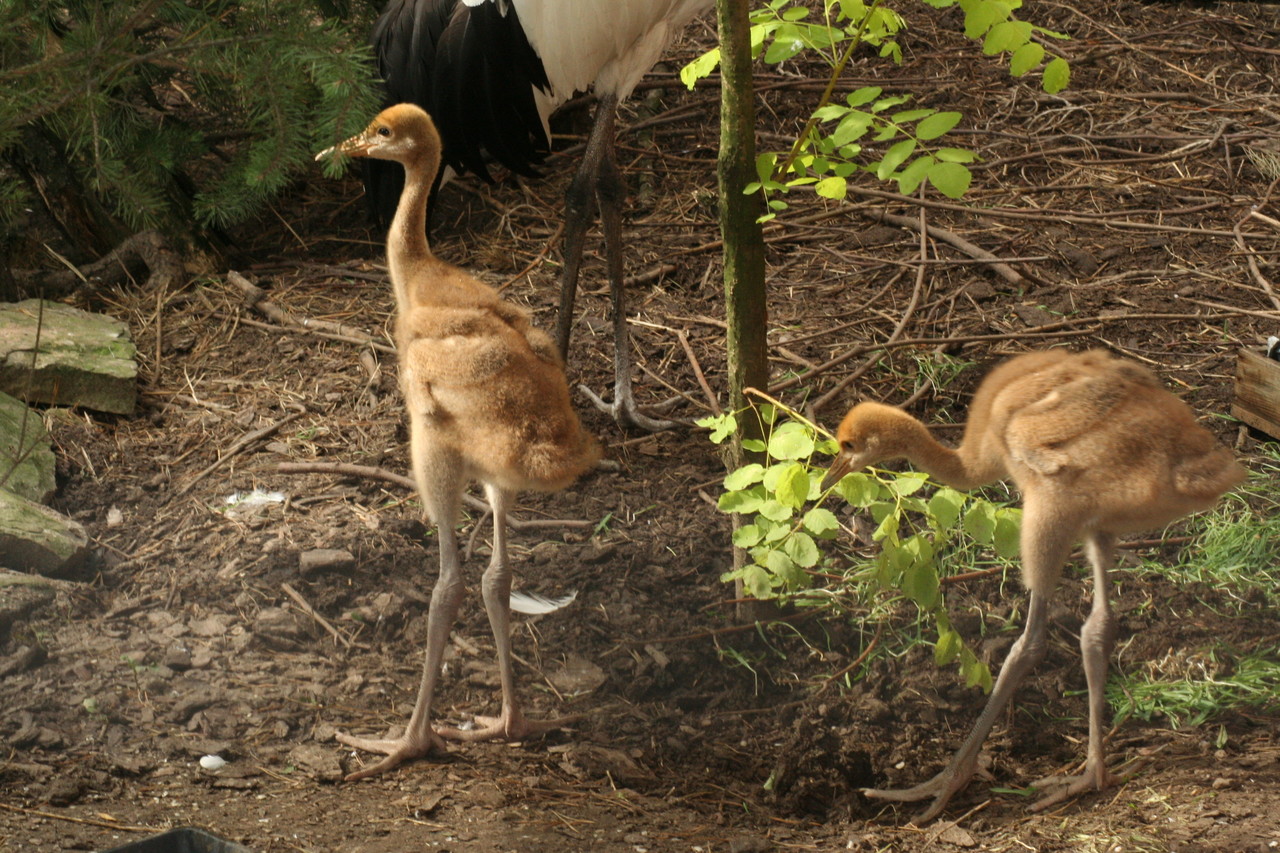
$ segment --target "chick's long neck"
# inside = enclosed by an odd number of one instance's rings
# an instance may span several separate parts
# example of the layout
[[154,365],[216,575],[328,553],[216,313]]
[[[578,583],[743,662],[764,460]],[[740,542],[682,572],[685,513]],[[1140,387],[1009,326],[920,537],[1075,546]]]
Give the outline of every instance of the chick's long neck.
[[990,483],[997,476],[982,459],[977,458],[970,441],[977,441],[966,436],[966,440],[960,448],[954,450],[939,443],[924,425],[914,419],[904,420],[900,427],[909,440],[903,443],[910,449],[904,454],[912,465],[926,472],[937,481],[960,490],[968,490]]
[[405,183],[395,215],[388,231],[387,244],[387,260],[398,308],[402,314],[423,300],[414,293],[415,283],[422,281],[421,271],[438,263],[429,246],[426,235],[427,206],[433,177],[441,164],[438,144],[427,146],[402,163],[405,169]]

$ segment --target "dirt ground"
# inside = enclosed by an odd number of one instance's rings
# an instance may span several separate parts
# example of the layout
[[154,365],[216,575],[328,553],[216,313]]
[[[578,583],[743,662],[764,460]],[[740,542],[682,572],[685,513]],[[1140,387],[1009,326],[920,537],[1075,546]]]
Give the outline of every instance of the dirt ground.
[[[359,342],[357,331],[385,341],[392,305],[377,237],[363,221],[358,182],[314,177],[273,218],[238,236],[238,266],[285,312],[351,327],[328,337],[252,308],[228,277],[196,278],[173,290],[122,289],[85,303],[130,320],[142,355],[142,407],[135,418],[53,418],[62,482],[56,506],[87,526],[97,551],[93,569],[50,590],[5,589],[0,668],[0,851],[111,849],[173,826],[198,825],[259,853],[271,851],[712,851],[819,850],[1263,851],[1280,848],[1280,721],[1263,713],[1232,713],[1191,728],[1129,719],[1112,734],[1112,761],[1144,764],[1126,785],[1031,815],[1023,788],[1081,761],[1087,728],[1076,634],[1089,605],[1087,574],[1073,567],[1058,598],[1050,652],[985,745],[986,774],[954,799],[938,822],[915,827],[911,810],[871,804],[858,787],[919,781],[939,770],[970,726],[984,698],[932,664],[930,649],[873,660],[847,688],[827,682],[866,646],[857,617],[794,619],[758,629],[735,623],[727,519],[713,507],[724,465],[701,429],[630,435],[578,401],[618,472],[594,474],[562,494],[521,499],[514,536],[518,584],[551,595],[577,590],[577,602],[553,615],[515,619],[518,679],[532,715],[581,714],[570,729],[524,743],[466,745],[367,782],[340,781],[362,759],[333,741],[335,730],[377,734],[406,720],[417,685],[436,547],[408,488],[354,473],[281,473],[280,463],[347,463],[406,473],[406,436],[390,353]],[[1264,437],[1228,417],[1236,351],[1279,331],[1280,227],[1274,184],[1247,151],[1280,145],[1280,7],[1240,3],[1209,5],[1085,1],[1032,4],[1025,16],[1070,34],[1071,89],[1054,97],[1016,80],[955,34],[957,11],[913,14],[900,68],[859,59],[850,83],[916,92],[919,105],[962,109],[961,141],[983,155],[963,206],[931,193],[920,207],[866,176],[843,204],[803,196],[767,231],[774,391],[793,405],[833,393],[817,414],[829,427],[858,398],[904,403],[923,418],[959,421],[983,367],[1003,355],[1045,345],[1101,346],[1151,365],[1255,471]],[[682,90],[671,72],[712,42],[712,23],[698,23],[628,106],[619,143],[632,194],[625,238],[641,401],[682,396],[674,414],[691,420],[710,407],[698,376],[725,403],[724,337],[716,208],[717,89]],[[563,191],[581,138],[567,136],[539,182],[459,180],[442,190],[434,236],[438,253],[485,274],[550,328],[554,320]],[[1244,650],[1275,647],[1276,612],[1264,602],[1237,619],[1219,590],[1180,587],[1156,572],[1122,571],[1120,670],[1225,643]],[[455,630],[436,711],[454,724],[497,709],[493,644],[478,596],[469,595]],[[1025,614],[1016,579],[987,578],[948,587],[954,618],[997,668]],[[612,369],[607,290],[593,238],[570,361],[571,380],[608,390]],[[821,90],[816,67],[767,68],[759,78],[761,146],[782,148]],[[471,592],[487,557],[490,532],[471,512],[463,531]],[[1007,273],[944,240],[954,234],[1008,262]],[[283,497],[256,509],[225,501],[255,488]],[[940,352],[974,365],[948,383],[937,368]],[[346,550],[355,560],[311,563],[317,549]],[[1178,542],[1137,552],[1175,560]],[[922,262],[918,222],[933,228]],[[198,763],[214,753],[228,762],[215,772]]]

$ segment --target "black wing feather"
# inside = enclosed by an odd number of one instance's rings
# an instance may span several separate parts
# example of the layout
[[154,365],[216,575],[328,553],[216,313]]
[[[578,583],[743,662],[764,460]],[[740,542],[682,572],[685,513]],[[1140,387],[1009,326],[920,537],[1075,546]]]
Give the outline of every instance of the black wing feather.
[[[373,29],[372,41],[389,104],[412,101],[431,113],[444,141],[443,163],[459,172],[470,171],[491,182],[487,164],[492,159],[520,175],[535,176],[550,147],[533,97],[533,87],[550,90],[544,67],[522,30],[515,7],[507,0],[505,15],[497,2],[485,2],[473,7],[456,0],[389,0]],[[391,219],[404,181],[400,166],[370,159],[367,163],[366,187],[372,210],[384,225]]]

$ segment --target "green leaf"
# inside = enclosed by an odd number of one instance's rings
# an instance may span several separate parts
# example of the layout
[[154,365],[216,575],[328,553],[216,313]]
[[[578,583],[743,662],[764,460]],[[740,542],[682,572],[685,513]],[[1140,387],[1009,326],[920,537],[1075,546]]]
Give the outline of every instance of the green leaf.
[[763,489],[758,487],[745,491],[732,491],[721,494],[716,505],[720,511],[727,513],[749,514],[759,511],[764,501]]
[[804,582],[806,575],[787,554],[780,550],[772,550],[767,553],[764,562],[765,567],[776,576],[781,579],[789,586],[793,587],[798,586]]
[[776,491],[777,498],[780,502],[797,509],[803,506],[808,500],[810,485],[810,478],[806,467],[797,463],[788,466],[778,484]]
[[836,147],[843,147],[865,135],[875,121],[873,114],[858,110],[850,112],[844,116],[831,134],[831,140]]
[[1028,22],[1012,20],[1008,20],[995,24],[988,32],[984,40],[983,51],[986,55],[993,55],[1004,52],[1013,52],[1029,42],[1033,26]]
[[1010,74],[1015,77],[1021,77],[1040,64],[1045,54],[1044,48],[1036,42],[1029,42],[1021,47],[1014,51],[1010,59]]
[[717,47],[690,62],[681,69],[680,78],[689,90],[693,89],[697,81],[710,75],[718,67],[720,60],[720,49]]
[[846,197],[848,189],[848,183],[843,177],[829,177],[818,182],[815,188],[816,193],[821,197],[836,200],[842,200]]
[[733,530],[732,539],[733,543],[737,548],[748,549],[758,545],[764,536],[764,532],[759,525],[753,524],[739,526],[734,532]]
[[737,422],[734,414],[724,414],[717,416],[709,416],[695,421],[697,425],[711,430],[710,440],[716,444],[720,444],[729,436],[737,432]]
[[993,543],[994,549],[998,555],[1006,559],[1013,559],[1017,557],[1020,549],[1020,525],[1021,515],[1019,511],[1009,508],[1001,508],[995,512],[995,527],[993,533]]
[[970,186],[972,175],[968,168],[958,163],[940,162],[932,166],[928,172],[928,180],[932,185],[949,198],[957,199],[962,197]]
[[839,529],[839,522],[834,513],[822,507],[815,507],[805,514],[802,520],[803,527],[814,535],[821,536],[829,532]]
[[768,443],[768,453],[772,458],[782,460],[791,460],[807,458],[814,452],[814,440],[805,427],[800,423],[793,421],[788,421],[777,427],[769,438]]
[[1042,88],[1046,93],[1053,94],[1062,90],[1069,84],[1070,72],[1068,63],[1060,57],[1056,57],[1046,65],[1042,74]]
[[907,138],[891,146],[877,167],[877,177],[881,180],[886,180],[914,151],[917,145],[916,140]]
[[933,152],[935,157],[940,161],[960,163],[965,163],[972,162],[979,159],[977,154],[971,150],[958,148],[942,148]]
[[998,3],[982,1],[967,5],[965,17],[965,36],[970,39],[977,39],[985,35],[992,26],[1001,21],[1007,20],[1009,16],[1009,10]]
[[905,497],[914,493],[924,486],[928,478],[927,474],[920,472],[904,472],[897,475],[890,485],[890,489],[899,496]]
[[[937,113],[936,110],[929,108],[921,108],[912,110],[903,111],[893,114],[890,118],[891,121],[898,124],[904,124],[919,120]],[[917,133],[918,138],[925,138],[921,136]]]
[[837,493],[852,506],[864,508],[870,505],[876,500],[879,490],[878,486],[874,480],[865,474],[857,472],[851,472],[843,477],[836,486]]
[[724,489],[731,491],[736,491],[744,489],[764,479],[765,470],[763,465],[756,463],[749,463],[728,474],[724,480]]
[[896,95],[881,98],[874,103],[871,108],[872,112],[877,114],[907,102],[911,99],[911,95]]
[[762,540],[764,544],[774,545],[791,535],[792,529],[789,518],[783,523],[770,521],[762,516],[756,516],[760,521],[761,528],[767,531]]
[[860,88],[847,96],[846,101],[850,106],[855,108],[870,103],[880,97],[883,91],[882,87],[871,86]]
[[944,529],[953,527],[959,519],[961,510],[966,498],[964,494],[948,487],[942,487],[930,499],[928,503],[929,512],[937,521],[939,527]]
[[918,533],[902,541],[901,548],[903,566],[902,591],[923,610],[928,611],[932,610],[937,602],[939,585],[932,547],[927,539]]
[[771,521],[780,522],[788,520],[792,517],[793,513],[792,508],[775,499],[765,499],[759,505],[757,511],[763,516]]
[[741,577],[743,588],[747,595],[759,599],[773,598],[773,590],[770,580],[769,573],[757,565],[748,565],[742,570]]
[[821,556],[821,552],[812,538],[804,532],[797,532],[785,541],[783,548],[787,555],[798,567],[811,568],[817,564]]
[[993,685],[993,680],[988,666],[977,659],[969,649],[962,648],[960,658],[960,671],[967,687],[980,686],[984,692],[989,693]]
[[881,521],[872,535],[873,541],[881,541],[888,540],[896,542],[900,520],[894,513],[888,513]]
[[947,133],[957,125],[962,117],[961,113],[953,111],[939,112],[919,122],[914,132],[919,140],[930,140],[935,139]]
[[961,638],[957,632],[951,629],[940,632],[934,654],[935,664],[940,667],[948,665],[957,659],[963,646]]
[[866,4],[860,0],[840,0],[840,15],[844,19],[856,22],[861,20],[866,14]]
[[777,163],[777,154],[768,152],[758,155],[755,162],[757,177],[761,183],[769,183],[772,177]]
[[980,545],[992,545],[994,533],[996,523],[994,506],[987,501],[979,500],[974,502],[965,514],[963,526],[966,532]]
[[930,168],[937,162],[933,156],[925,154],[917,158],[897,175],[897,181],[900,193],[907,195],[913,194],[924,180]]
[[764,453],[766,446],[762,439],[742,439],[742,445],[743,449],[752,453]]
[[765,52],[764,61],[770,64],[776,64],[788,60],[803,50],[805,46],[798,27],[794,24],[786,23],[779,27],[774,34],[774,39]]

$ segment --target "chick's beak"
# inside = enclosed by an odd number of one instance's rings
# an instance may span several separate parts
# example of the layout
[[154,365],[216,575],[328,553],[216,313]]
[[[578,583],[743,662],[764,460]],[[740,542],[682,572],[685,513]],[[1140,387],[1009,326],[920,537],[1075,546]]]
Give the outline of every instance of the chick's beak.
[[852,455],[842,451],[834,459],[822,481],[821,488],[825,490],[836,484],[847,474],[854,469],[854,461]]
[[331,157],[339,153],[348,157],[357,157],[366,156],[371,146],[371,141],[367,132],[352,137],[337,145],[327,148],[315,155],[315,160],[320,161]]

